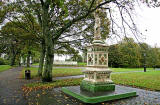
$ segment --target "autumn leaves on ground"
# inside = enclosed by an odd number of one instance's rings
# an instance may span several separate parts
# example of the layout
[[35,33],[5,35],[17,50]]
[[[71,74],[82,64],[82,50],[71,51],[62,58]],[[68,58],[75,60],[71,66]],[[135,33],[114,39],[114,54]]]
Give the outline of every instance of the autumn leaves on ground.
[[[128,86],[145,89],[149,90],[160,91],[160,83],[159,78],[160,80],[159,74],[160,76],[160,71],[149,68],[147,72],[145,73],[143,72],[143,68],[136,69],[126,68],[125,69],[121,68],[122,69],[118,68],[116,71],[116,68],[111,68],[113,71],[113,75],[112,73],[111,77],[115,84],[125,85]],[[41,101],[43,103],[41,100],[42,97],[48,92],[54,91],[53,90],[53,88],[56,88],[68,86],[79,86],[83,78],[79,78],[73,79],[75,78],[71,78],[69,79],[55,80],[55,81],[48,83],[42,83],[41,81],[33,83],[30,83],[23,86],[22,89],[25,95],[29,99],[33,101],[30,96],[32,95],[37,97],[37,101],[35,102],[39,102]],[[58,68],[54,70],[53,71],[53,77],[55,78],[59,76],[66,76],[77,75],[81,75],[81,69],[71,68],[73,69],[65,68]],[[37,69],[35,68],[30,68],[32,72],[31,71],[33,79],[36,78],[35,72],[37,72]],[[46,99],[50,100],[50,98],[53,99],[53,95],[49,96],[48,95],[44,98],[49,97]],[[25,68],[22,72],[23,74],[24,72]],[[61,75],[58,74],[61,73]],[[50,94],[52,93],[47,93]],[[35,103],[34,101],[33,103]],[[114,73],[115,72],[117,73]],[[128,73],[129,72],[131,73]]]

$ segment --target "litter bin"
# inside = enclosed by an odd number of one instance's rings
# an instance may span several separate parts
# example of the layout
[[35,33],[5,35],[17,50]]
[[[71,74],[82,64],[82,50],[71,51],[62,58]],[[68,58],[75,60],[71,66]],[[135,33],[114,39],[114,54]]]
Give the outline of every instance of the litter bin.
[[30,70],[25,70],[25,79],[31,79],[31,74]]

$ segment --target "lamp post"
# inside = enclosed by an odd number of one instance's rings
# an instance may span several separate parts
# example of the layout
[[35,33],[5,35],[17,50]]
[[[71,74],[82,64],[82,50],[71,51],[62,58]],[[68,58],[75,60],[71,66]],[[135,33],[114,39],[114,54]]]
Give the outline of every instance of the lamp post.
[[146,72],[146,53],[144,53],[144,72]]

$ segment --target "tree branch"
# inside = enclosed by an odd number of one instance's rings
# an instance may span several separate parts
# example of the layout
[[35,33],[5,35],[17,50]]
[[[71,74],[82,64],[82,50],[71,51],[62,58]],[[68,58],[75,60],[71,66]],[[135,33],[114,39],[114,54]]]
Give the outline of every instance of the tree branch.
[[98,6],[91,10],[92,6],[93,6],[94,0],[93,0],[90,6],[90,10],[87,11],[87,13],[81,16],[75,18],[64,25],[61,29],[57,30],[57,32],[55,33],[57,33],[54,39],[55,40],[57,40],[63,32],[67,30],[71,25],[81,20],[82,19],[86,18],[86,17],[97,9],[101,7],[101,6],[111,2],[115,1],[117,0],[108,0],[98,5]]
[[42,7],[44,5],[44,1],[42,0],[40,0]]

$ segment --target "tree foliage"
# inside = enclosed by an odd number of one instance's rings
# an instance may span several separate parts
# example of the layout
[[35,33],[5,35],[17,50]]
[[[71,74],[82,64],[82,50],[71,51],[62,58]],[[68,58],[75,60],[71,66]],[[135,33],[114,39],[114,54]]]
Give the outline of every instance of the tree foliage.
[[[40,55],[39,70],[38,75],[42,77],[42,81],[47,82],[52,81],[52,69],[53,63],[54,53],[76,53],[75,48],[80,49],[84,49],[85,45],[92,42],[93,38],[93,32],[94,21],[93,14],[96,9],[102,9],[103,11],[99,14],[101,18],[101,23],[102,25],[101,30],[102,38],[105,40],[110,31],[110,35],[115,35],[120,36],[121,31],[126,37],[127,34],[125,30],[127,26],[130,30],[132,34],[138,33],[136,25],[134,23],[131,13],[132,10],[134,10],[134,4],[136,0],[101,0],[100,4],[96,4],[96,0],[17,0],[15,1],[5,2],[1,7],[4,14],[0,16],[1,20],[6,19],[16,24],[16,31],[20,31],[24,35],[23,39],[25,35],[29,37],[27,41],[24,41],[25,45],[23,46],[24,50],[23,51],[27,50],[28,55],[33,45],[37,45],[41,48],[40,51]],[[121,19],[120,18],[122,28],[115,21],[117,16],[112,15],[116,7],[117,8]],[[125,48],[121,47],[120,51],[122,50],[125,52],[127,44],[123,47]],[[134,54],[132,48],[127,50]],[[127,23],[128,18],[131,21],[128,25],[128,21]],[[13,32],[21,36],[19,33]],[[127,59],[124,56],[123,59]],[[135,60],[137,57],[135,55]]]
[[22,23],[20,23],[16,21],[12,21],[14,22],[9,22],[5,24],[2,28],[0,32],[0,38],[1,36],[0,43],[1,41],[0,47],[1,45],[1,50],[0,50],[3,54],[4,53],[8,54],[11,61],[10,65],[14,65],[15,64],[16,56],[18,61],[19,62],[20,62],[20,58],[24,56],[25,56],[25,54],[29,55],[27,53],[33,49],[37,50],[36,49],[37,45],[35,42],[39,42],[35,40],[37,40],[36,36],[29,32],[18,26],[19,24],[23,24],[24,27],[27,24],[20,22]]
[[160,62],[159,64],[160,58],[160,49],[155,47],[156,48],[153,48],[147,44],[145,43],[139,43],[133,42],[135,41],[131,38],[126,38],[121,42],[119,42],[119,43],[115,45],[111,45],[109,49],[109,66],[114,67],[143,67],[144,65],[145,60],[144,62],[145,57],[144,59],[144,53],[146,56],[146,63],[147,67],[156,67],[160,66]]

